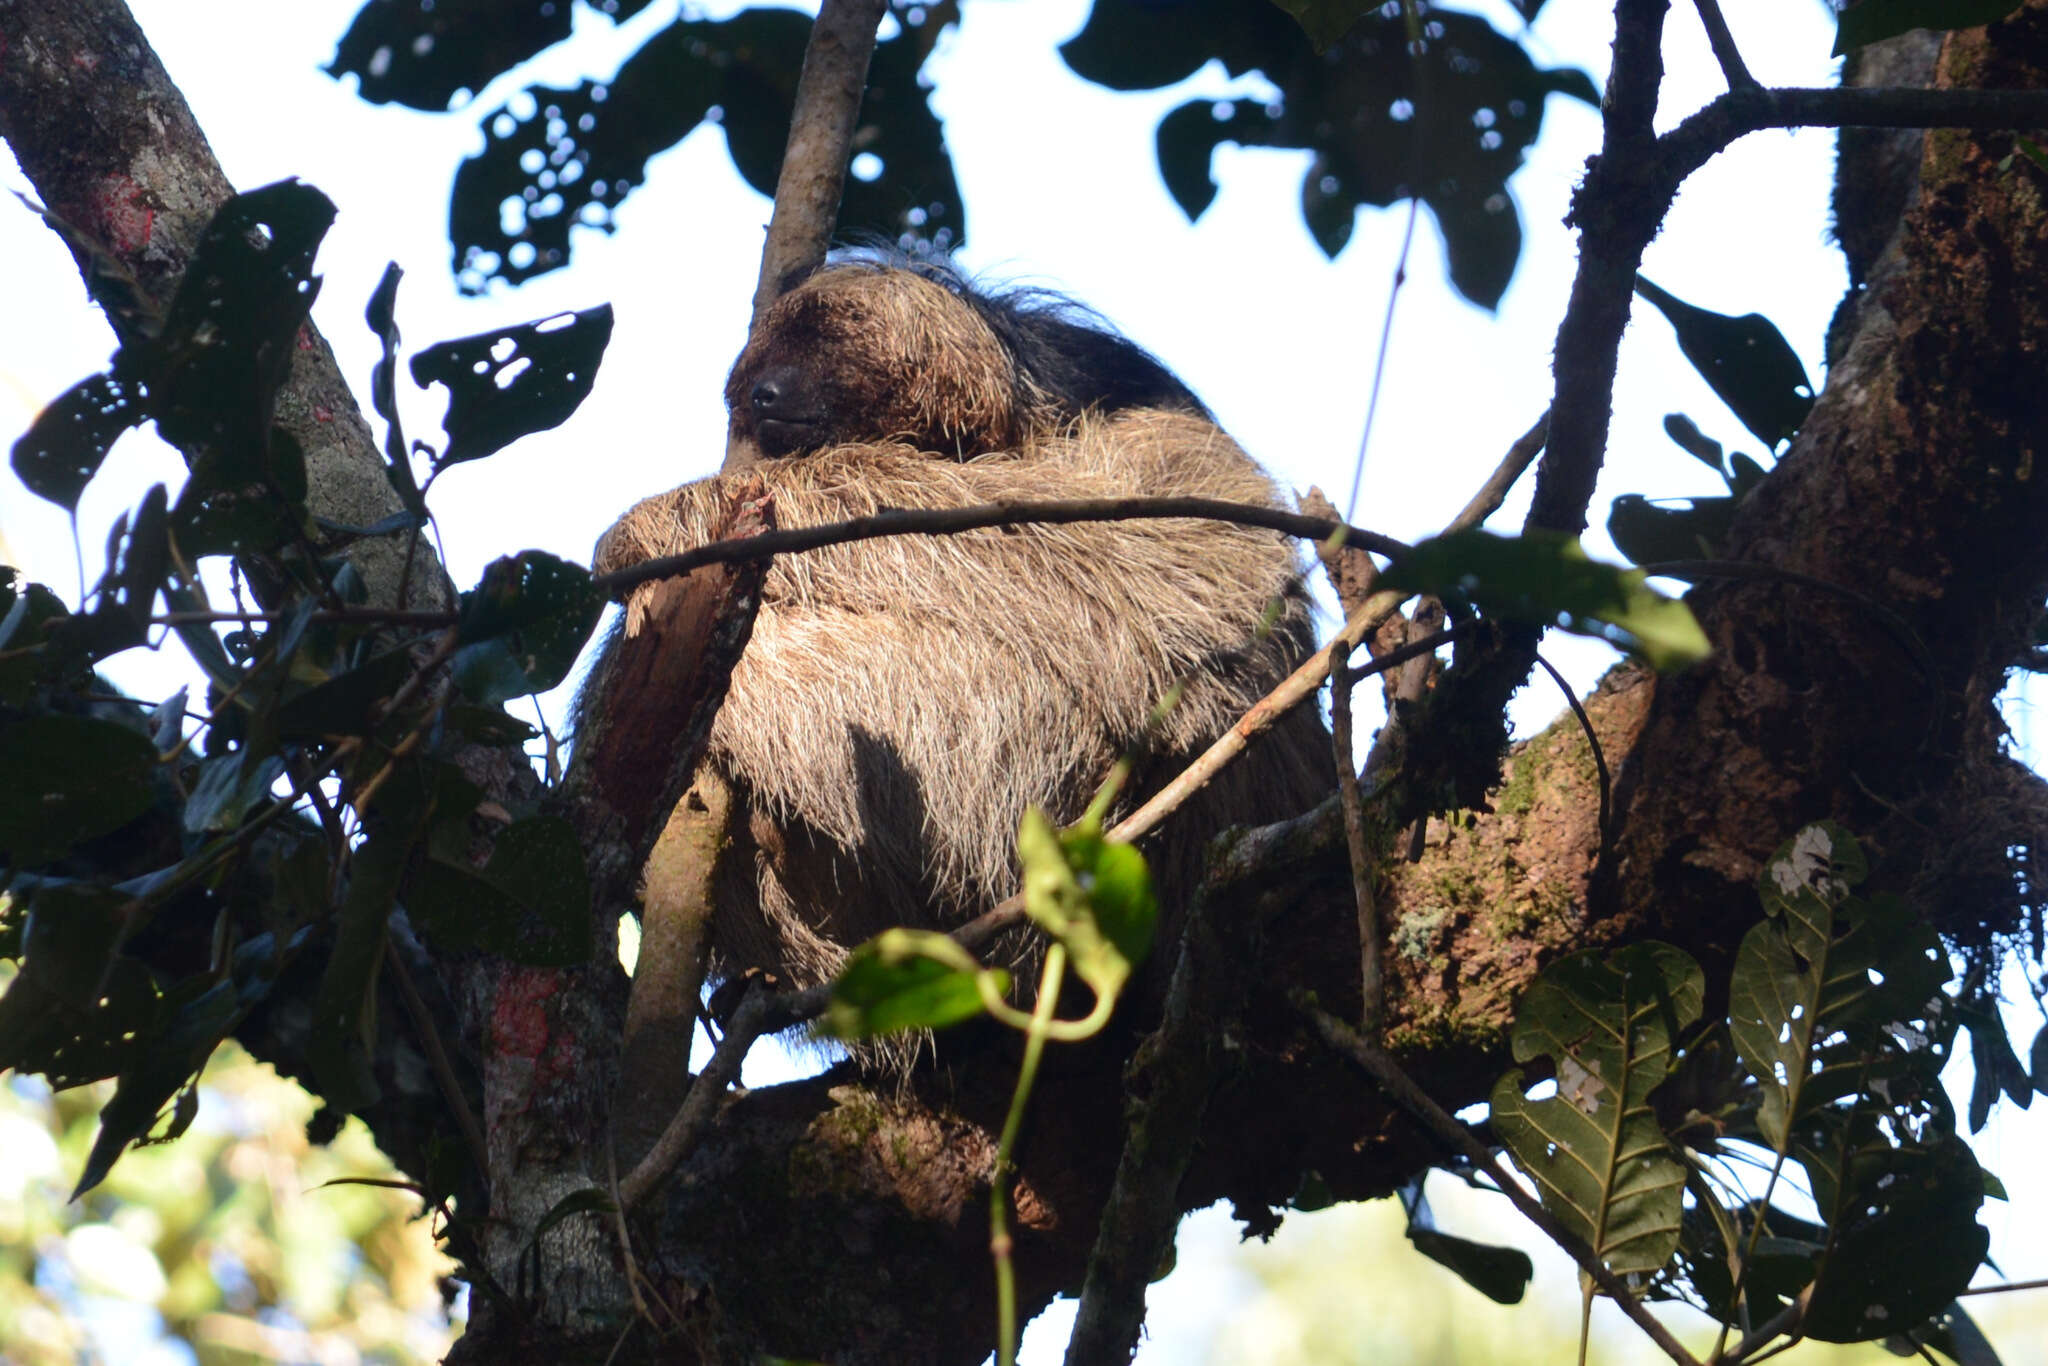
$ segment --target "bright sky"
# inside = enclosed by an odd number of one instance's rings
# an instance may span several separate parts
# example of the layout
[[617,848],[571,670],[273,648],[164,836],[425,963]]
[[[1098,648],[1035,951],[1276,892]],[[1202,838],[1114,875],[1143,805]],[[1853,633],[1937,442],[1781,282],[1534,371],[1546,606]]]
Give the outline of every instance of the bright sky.
[[[361,393],[376,353],[361,310],[388,259],[407,270],[397,313],[409,347],[611,300],[618,324],[594,393],[571,423],[441,479],[433,492],[452,574],[466,586],[493,556],[533,546],[585,561],[597,536],[631,501],[715,468],[723,450],[722,379],[741,339],[768,205],[734,177],[718,130],[700,127],[618,210],[618,234],[579,233],[572,268],[481,300],[458,298],[449,275],[444,209],[455,164],[482,144],[476,122],[530,80],[561,86],[605,75],[678,12],[662,0],[619,30],[577,6],[577,37],[452,116],[367,106],[321,72],[358,0],[130,0],[238,188],[296,175],[324,189],[341,211],[319,259],[326,282],[314,315]],[[1088,0],[972,0],[929,68],[970,219],[969,268],[1064,289],[1095,307],[1180,372],[1246,447],[1291,488],[1317,483],[1342,503],[1356,451],[1406,211],[1364,212],[1345,255],[1329,263],[1303,229],[1297,205],[1306,153],[1222,149],[1214,165],[1222,193],[1192,226],[1161,187],[1151,137],[1160,114],[1189,98],[1258,90],[1211,67],[1173,90],[1119,96],[1071,78],[1055,48],[1081,26]],[[1444,523],[1549,400],[1551,342],[1570,282],[1575,245],[1560,220],[1598,129],[1594,110],[1554,97],[1528,165],[1512,182],[1526,233],[1523,262],[1497,316],[1456,301],[1445,282],[1434,224],[1422,215],[1398,312],[1357,521],[1396,536],[1419,537]],[[1823,331],[1845,285],[1825,224],[1832,135],[1812,131],[1752,136],[1691,180],[1643,269],[1682,298],[1729,313],[1762,311],[1778,323],[1819,382]],[[44,402],[106,362],[112,339],[53,235],[10,199],[0,204],[0,433],[10,441]],[[1644,310],[1624,343],[1610,456],[1595,512],[1621,491],[1666,496],[1722,492],[1717,478],[1665,440],[1658,420],[1676,409],[1738,448],[1742,430],[1680,357],[1662,318]],[[1818,0],[1723,0],[1752,70],[1767,84],[1829,84],[1832,25]],[[2006,1275],[2048,1275],[2048,1248],[2020,1234],[2021,1212],[2048,1210],[2048,1184],[2036,1161],[2048,1124],[2007,1110],[1976,1146],[2016,1199],[1983,1211]],[[0,470],[0,530],[15,562],[70,596],[77,586],[69,523]],[[183,468],[151,435],[126,437],[81,510],[89,576],[109,521],[155,479],[177,484]],[[1142,1361],[1186,1361],[1233,1304],[1185,1253]],[[1550,0],[1529,42],[1538,61],[1606,74],[1612,7],[1596,0]],[[1674,5],[1667,31],[1666,127],[1723,88],[1690,5]],[[1545,649],[1584,687],[1614,658],[1604,646],[1563,638]],[[139,693],[167,692],[181,675],[138,651],[111,672]],[[433,436],[441,398],[405,395],[408,433]],[[1544,724],[1560,705],[1546,683],[1517,706],[1522,728]],[[1521,23],[1504,0],[1466,3],[1512,33]],[[1224,1239],[1204,1223],[1187,1236],[1212,1264]],[[2012,1015],[2021,1048],[2038,1022],[2031,1008]],[[29,188],[0,151],[0,187]],[[1494,524],[1518,526],[1527,486]],[[1597,526],[1588,548],[1613,555]]]

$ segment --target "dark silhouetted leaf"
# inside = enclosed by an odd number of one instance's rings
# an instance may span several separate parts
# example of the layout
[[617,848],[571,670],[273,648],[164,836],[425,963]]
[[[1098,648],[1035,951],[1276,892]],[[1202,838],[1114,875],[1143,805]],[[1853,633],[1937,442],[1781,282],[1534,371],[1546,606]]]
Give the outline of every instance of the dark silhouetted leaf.
[[1941,1314],[1967,1285],[1988,1250],[1989,1231],[1975,1220],[1982,1196],[1981,1174],[1966,1144],[1952,1137],[1893,1149],[1881,1141],[1856,1141],[1849,1163],[1849,1177],[1838,1200],[1822,1209],[1830,1218],[1831,1244],[1820,1268],[1801,1328],[1809,1338],[1827,1342],[1851,1342],[1889,1337],[1902,1324],[1923,1324]]
[[391,698],[418,667],[408,650],[390,650],[296,695],[280,706],[275,719],[280,738],[317,738],[347,735],[368,735],[379,717],[373,714],[379,704]]
[[612,331],[613,315],[609,304],[440,344],[414,355],[409,365],[417,384],[443,383],[449,391],[449,406],[443,424],[449,438],[447,449],[435,460],[435,469],[491,455],[524,435],[552,428],[566,420],[589,394]]
[[396,293],[403,273],[395,262],[389,263],[365,310],[365,323],[380,341],[380,357],[372,372],[371,394],[373,410],[386,422],[386,478],[406,510],[388,530],[396,531],[408,525],[424,525],[427,517],[426,505],[411,468],[410,456],[396,402],[396,358],[401,336],[395,320]]
[[520,821],[498,833],[487,865],[479,871],[463,861],[433,857],[423,863],[406,891],[406,908],[417,926],[443,945],[472,947],[535,966],[564,966],[588,960],[590,952],[590,893],[582,848],[569,824],[559,817],[543,816]]
[[135,1037],[148,1028],[156,1012],[157,992],[145,965],[116,952],[125,930],[131,898],[124,892],[88,884],[51,882],[38,887],[29,898],[21,943],[21,966],[0,1002],[0,1068],[42,1073],[53,1087],[64,1088],[113,1076],[126,1067],[135,1050]]
[[1409,52],[1407,18],[1397,6],[1357,6],[1365,16],[1337,30],[1345,0],[1312,0],[1322,53],[1297,24],[1266,0],[1191,0],[1169,5],[1097,0],[1084,30],[1060,49],[1075,73],[1115,90],[1151,89],[1176,83],[1214,58],[1234,75],[1258,69],[1280,90],[1276,100],[1201,100],[1178,107],[1163,119],[1157,136],[1162,175],[1175,199],[1192,218],[1206,208],[1216,193],[1208,158],[1219,143],[1309,149],[1315,154],[1302,190],[1303,217],[1321,248],[1333,256],[1349,241],[1356,207],[1421,198],[1437,216],[1454,285],[1469,299],[1489,309],[1499,302],[1518,256],[1522,232],[1506,184],[1539,131],[1546,96],[1557,92],[1597,104],[1597,91],[1582,71],[1538,69],[1518,45],[1475,16],[1437,9],[1423,13],[1420,50]]
[[1649,588],[1644,573],[1588,560],[1575,538],[1542,533],[1509,538],[1474,530],[1427,539],[1393,563],[1381,578],[1382,586],[1470,601],[1488,614],[1531,625],[1551,626],[1608,640],[1620,648],[1640,651],[1658,670],[1680,667],[1705,657],[1710,646],[1688,607]]
[[136,396],[133,383],[103,372],[78,383],[46,407],[12,447],[11,465],[16,475],[29,490],[72,511],[117,438],[149,416]]
[[1762,315],[1753,313],[1737,317],[1718,313],[1686,303],[1639,275],[1635,291],[1659,309],[1673,325],[1681,351],[1747,428],[1772,449],[1798,429],[1813,405],[1813,392],[1801,362],[1778,328]]
[[1695,961],[1670,945],[1645,942],[1609,954],[1596,950],[1571,955],[1547,967],[1516,1006],[1513,1053],[1521,1063],[1544,1056],[1555,1060],[1557,1094],[1537,1101],[1525,1096],[1521,1069],[1507,1073],[1491,1092],[1492,1127],[1536,1183],[1545,1206],[1618,1274],[1657,1272],[1669,1261],[1678,1244],[1685,1168],[1657,1125],[1649,1097],[1671,1072],[1675,1037],[1700,1014],[1706,979]]
[[26,706],[53,663],[39,647],[46,638],[46,627],[69,616],[61,600],[42,584],[22,582],[14,568],[0,565],[0,706]]
[[824,1032],[841,1039],[869,1037],[913,1029],[940,1028],[984,1013],[983,980],[997,997],[1008,990],[1009,976],[999,970],[984,969],[954,941],[935,932],[891,929],[855,949],[832,985],[831,1002],[820,1024]]
[[118,830],[151,807],[157,754],[147,735],[115,722],[77,716],[45,714],[18,720],[0,730],[0,864],[21,868],[40,866],[64,855],[84,841]]
[[477,589],[463,595],[461,618],[462,646],[452,662],[456,680],[471,700],[491,704],[555,687],[566,677],[602,614],[605,598],[591,586],[587,569],[543,552],[527,551],[489,565]]
[[1725,477],[1726,471],[1724,449],[1720,443],[1704,435],[1693,421],[1685,414],[1673,413],[1665,416],[1662,424],[1666,433],[1674,443]]
[[[606,83],[586,82],[572,89],[531,86],[521,102],[492,112],[483,122],[485,149],[456,170],[449,227],[461,289],[479,293],[494,277],[515,284],[567,264],[575,224],[610,231],[616,206],[646,176],[649,159],[679,142],[706,118],[718,121],[737,172],[758,191],[772,195],[787,138],[789,113],[811,21],[802,12],[754,7],[724,20],[683,19],[658,33]],[[949,158],[918,73],[933,36],[926,27],[947,20],[942,9],[897,9],[898,31],[875,48],[855,138],[858,151],[841,202],[836,237],[880,236],[908,248],[957,246],[964,236],[964,216]]]
[[1617,495],[1610,509],[1607,527],[1614,544],[1633,564],[1644,564],[1717,557],[1735,517],[1738,501],[1731,497],[1711,497],[1655,502],[1636,494]]
[[1839,56],[1852,50],[1918,28],[1949,30],[1994,23],[2019,9],[2024,0],[1860,0],[1838,14],[1838,29],[1832,55]]
[[1482,1243],[1434,1230],[1410,1227],[1408,1238],[1418,1252],[1448,1269],[1493,1301],[1502,1304],[1517,1304],[1523,1299],[1533,1274],[1533,1261],[1527,1253],[1518,1248]]
[[[333,77],[355,74],[360,98],[374,104],[393,102],[428,112],[441,112],[546,48],[571,36],[572,10],[569,0],[442,0],[424,4],[416,0],[367,0],[355,17],[325,71]],[[643,9],[648,0],[586,0],[592,9],[620,23]]]

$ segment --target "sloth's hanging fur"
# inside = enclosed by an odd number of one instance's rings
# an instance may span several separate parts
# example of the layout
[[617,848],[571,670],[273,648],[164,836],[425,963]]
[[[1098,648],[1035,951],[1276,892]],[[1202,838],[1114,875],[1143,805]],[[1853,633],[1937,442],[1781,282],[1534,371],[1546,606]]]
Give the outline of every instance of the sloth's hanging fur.
[[[1060,823],[1077,818],[1114,760],[1142,740],[1153,707],[1179,682],[1187,692],[1151,737],[1126,810],[1221,734],[1314,647],[1294,548],[1275,532],[1193,520],[1137,520],[874,539],[775,560],[755,627],[713,731],[709,755],[747,811],[740,853],[718,888],[714,944],[722,974],[759,966],[804,986],[830,976],[851,946],[893,924],[945,928],[978,914],[1017,889],[1014,840],[1020,812],[1035,802]],[[927,276],[862,266],[829,270],[776,306],[735,369],[735,426],[742,424],[746,376],[793,335],[775,330],[828,294],[859,299],[870,326],[906,298],[935,315],[920,329],[898,312],[875,337],[852,329],[805,332],[808,362],[862,375],[861,357],[937,339],[924,364],[942,367],[963,354],[1002,358],[1009,387],[959,386],[1020,399],[944,414],[953,448],[942,455],[901,440],[845,441],[751,467],[773,494],[782,526],[805,526],[897,508],[957,507],[1007,499],[1178,494],[1277,504],[1273,484],[1150,357],[1107,333],[1089,335],[1141,357],[1171,389],[1135,370],[1137,388],[1170,408],[1057,399],[956,290]],[[1203,844],[1225,825],[1276,820],[1306,810],[1331,790],[1329,740],[1314,712],[1303,708],[1193,799],[1147,845],[1169,916],[1194,884]],[[600,541],[595,568],[601,573],[702,543],[723,482],[716,476],[641,502]],[[859,429],[863,412],[835,413],[835,434]]]

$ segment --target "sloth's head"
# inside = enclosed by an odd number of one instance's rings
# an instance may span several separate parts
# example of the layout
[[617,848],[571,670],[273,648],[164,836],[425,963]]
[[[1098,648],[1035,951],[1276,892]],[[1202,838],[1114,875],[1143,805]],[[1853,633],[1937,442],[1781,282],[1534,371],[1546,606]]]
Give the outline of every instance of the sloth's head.
[[1092,315],[1053,293],[1029,290],[980,292],[947,263],[857,255],[832,262],[783,294],[764,315],[727,379],[726,398],[733,430],[770,457],[798,455],[839,443],[898,440],[943,456],[966,458],[1011,448],[1092,408],[1167,407],[1202,412],[1200,403],[1162,364]]

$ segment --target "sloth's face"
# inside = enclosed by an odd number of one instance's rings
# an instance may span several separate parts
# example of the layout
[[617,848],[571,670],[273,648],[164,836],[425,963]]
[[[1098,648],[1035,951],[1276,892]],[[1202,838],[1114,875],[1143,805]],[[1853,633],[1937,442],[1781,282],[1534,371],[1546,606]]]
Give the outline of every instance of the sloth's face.
[[1014,366],[996,337],[967,304],[942,286],[908,271],[855,265],[827,268],[780,298],[770,309],[736,362],[725,391],[734,433],[751,439],[770,458],[803,455],[832,445],[878,441],[901,442],[935,454],[962,458],[1004,448],[1015,440]]

